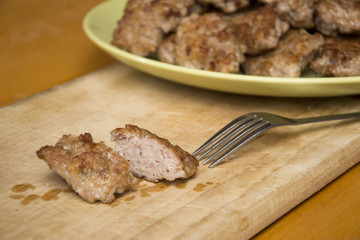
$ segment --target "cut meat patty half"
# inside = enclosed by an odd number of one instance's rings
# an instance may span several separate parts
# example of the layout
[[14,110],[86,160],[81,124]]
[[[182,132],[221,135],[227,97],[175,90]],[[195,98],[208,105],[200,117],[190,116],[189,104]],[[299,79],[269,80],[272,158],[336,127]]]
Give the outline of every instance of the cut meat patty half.
[[251,57],[244,63],[245,74],[265,76],[288,77],[299,77],[302,71],[313,58],[320,47],[324,44],[324,39],[320,33],[310,34],[305,29],[300,29],[298,30],[290,30],[280,41],[277,48],[263,55]]
[[111,132],[112,139],[115,143],[115,150],[122,156],[129,161],[132,174],[138,177],[143,178],[149,181],[156,182],[160,180],[166,180],[171,181],[180,178],[185,179],[190,177],[196,173],[198,164],[198,160],[190,154],[179,147],[172,145],[169,141],[154,134],[146,130],[133,125],[126,125],[125,128],[117,128]]
[[114,193],[122,193],[133,185],[138,180],[130,173],[128,162],[124,159],[114,150],[108,147],[102,142],[98,143],[94,143],[91,134],[86,133],[79,136],[65,135],[61,137],[55,146],[44,146],[37,152],[37,156],[47,162],[49,168],[53,170],[59,175],[66,180],[70,187],[84,199],[91,203],[99,200],[104,203],[110,203],[115,199]]
[[360,37],[354,37],[342,38],[326,38],[325,43],[317,55],[311,63],[310,62],[309,68],[318,74],[325,74],[329,76],[341,77],[344,76],[360,76]]

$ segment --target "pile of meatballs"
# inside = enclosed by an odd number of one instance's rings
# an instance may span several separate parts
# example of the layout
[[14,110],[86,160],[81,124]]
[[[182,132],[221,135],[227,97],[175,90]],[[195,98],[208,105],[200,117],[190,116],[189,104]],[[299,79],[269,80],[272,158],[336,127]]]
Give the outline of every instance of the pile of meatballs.
[[320,75],[337,77],[348,76],[360,76],[360,0],[128,0],[123,16],[118,22],[113,34],[112,44],[124,50],[140,56],[149,56],[155,54],[160,61],[189,68],[226,73],[242,73],[250,75],[282,77],[299,77],[306,68]]

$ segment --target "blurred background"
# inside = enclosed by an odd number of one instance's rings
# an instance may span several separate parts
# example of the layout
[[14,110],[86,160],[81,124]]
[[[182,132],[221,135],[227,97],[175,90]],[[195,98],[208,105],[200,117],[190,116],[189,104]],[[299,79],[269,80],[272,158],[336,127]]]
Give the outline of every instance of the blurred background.
[[38,0],[0,0],[0,107],[22,99],[105,66],[117,61],[107,55],[93,44],[85,35],[82,29],[82,21],[86,13],[104,0],[58,0],[54,1]]

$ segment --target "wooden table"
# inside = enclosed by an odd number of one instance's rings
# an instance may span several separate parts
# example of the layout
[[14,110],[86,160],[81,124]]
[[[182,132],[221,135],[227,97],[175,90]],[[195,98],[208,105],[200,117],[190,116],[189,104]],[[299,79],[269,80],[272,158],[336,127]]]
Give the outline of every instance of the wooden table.
[[[65,0],[60,1],[30,0],[19,0],[15,1],[0,1],[0,106],[4,106],[26,98],[60,84],[71,80],[82,75],[116,62],[100,50],[87,39],[82,30],[81,22],[86,12],[102,1],[98,0],[75,1]],[[358,164],[328,185],[258,234],[253,239],[360,239],[360,166]]]

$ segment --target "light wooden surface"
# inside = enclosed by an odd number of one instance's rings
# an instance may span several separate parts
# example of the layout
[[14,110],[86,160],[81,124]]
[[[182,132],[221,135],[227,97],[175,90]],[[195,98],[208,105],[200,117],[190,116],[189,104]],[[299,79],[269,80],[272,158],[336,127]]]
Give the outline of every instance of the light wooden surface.
[[[39,238],[52,234],[53,238],[74,239],[94,238],[101,232],[106,239],[248,239],[270,224],[358,162],[360,158],[360,122],[322,123],[274,129],[236,153],[225,163],[213,169],[201,165],[196,176],[186,181],[153,184],[144,181],[133,191],[121,196],[112,205],[100,204],[92,205],[82,200],[73,193],[65,194],[66,184],[55,174],[51,172],[46,164],[34,155],[41,146],[54,144],[60,136],[67,133],[78,134],[85,132],[92,133],[96,141],[104,140],[110,146],[115,145],[109,141],[111,130],[129,123],[146,128],[191,152],[217,130],[239,114],[254,111],[269,111],[293,117],[301,117],[359,110],[360,100],[352,98],[310,99],[298,100],[268,99],[213,92],[183,86],[152,77],[122,64],[116,64],[85,76],[20,103],[0,109],[0,130],[3,136],[0,143],[3,160],[0,174],[3,178],[0,184],[0,209],[7,221],[2,222],[1,228],[5,239]],[[30,183],[33,188],[20,192],[18,188]]]
[[[5,105],[34,94],[114,62],[113,60],[99,50],[87,40],[81,29],[81,20],[85,13],[100,1],[64,1],[18,1],[0,1],[0,105]],[[26,134],[22,136],[24,132],[14,130],[13,135],[3,135],[0,149],[2,153],[10,154],[14,151],[19,158],[14,163],[19,172],[11,178],[4,178],[9,167],[9,161],[4,157],[9,155],[2,154],[1,161],[4,162],[1,174],[2,207],[6,204],[19,207],[10,213],[8,209],[1,208],[0,222],[1,226],[0,236],[21,236],[26,239],[31,236],[18,235],[31,230],[30,226],[34,228],[32,237],[41,236],[46,233],[59,231],[59,225],[51,222],[48,217],[43,218],[50,221],[45,225],[7,225],[9,218],[16,219],[19,224],[26,223],[25,219],[41,219],[44,200],[59,197],[58,201],[51,201],[44,207],[52,216],[56,216],[57,210],[69,204],[68,200],[75,201],[81,212],[77,219],[82,219],[84,223],[91,223],[82,217],[86,216],[86,211],[80,207],[85,205],[75,195],[60,193],[56,189],[41,198],[36,200],[44,191],[58,187],[65,188],[64,183],[46,169],[42,163],[37,161],[33,152],[38,146],[34,143],[31,149],[21,150],[15,148],[11,145],[21,136],[27,141],[44,144],[49,144],[57,138],[60,131],[84,131],[93,129],[93,124],[86,121],[82,124],[60,124],[55,132],[43,134],[39,140],[32,135],[36,128],[25,129]],[[360,215],[360,166],[358,164],[345,173],[254,237],[256,239],[360,239]],[[27,101],[35,102],[44,97],[37,97],[38,100],[29,100],[1,109],[8,115],[10,109],[15,109],[12,116],[19,123],[33,122],[38,118],[32,114],[39,106],[30,109],[25,106],[34,106]],[[244,97],[181,87],[185,91],[199,92],[209,98],[222,97],[222,108],[233,110],[232,99]],[[33,179],[34,174],[40,178],[33,182],[35,189],[30,188],[23,195],[28,195],[28,202],[21,203],[25,199],[12,199],[21,194],[10,187]],[[135,194],[154,195],[175,192],[185,186],[179,185],[162,191],[154,189],[143,190]],[[294,112],[302,110],[305,104],[317,103],[319,99],[300,100],[292,99],[290,103],[294,108]],[[160,110],[167,112],[174,120],[180,114],[186,113],[191,110],[187,108],[177,109],[173,107]],[[194,146],[190,145],[178,131],[173,137],[179,144],[184,143],[191,151]],[[98,216],[103,214],[104,206],[100,205],[85,206]],[[168,87],[169,83],[151,78],[157,85],[160,92]],[[153,126],[150,121],[146,127],[166,135],[165,127]],[[97,112],[91,112],[90,117],[98,120],[95,125],[102,124],[104,119]],[[143,117],[141,113],[137,112],[123,119],[134,121]],[[135,88],[129,84],[127,91],[130,91],[126,102],[130,103],[136,98],[130,94]],[[254,100],[264,104],[269,102],[269,98],[253,98],[245,97],[245,100]],[[213,187],[204,183],[205,187],[199,185],[197,190],[202,194]],[[106,131],[97,128],[97,139],[106,138]],[[121,200],[130,206],[137,201],[130,196]],[[66,215],[60,215],[59,224],[65,227],[67,220]],[[148,75],[139,75],[125,68],[130,77],[134,75],[146,79]],[[77,101],[87,106],[81,94],[77,94]],[[342,101],[346,105],[357,100],[348,98]],[[240,112],[250,109],[241,105],[236,110]],[[26,218],[19,218],[22,209],[34,209],[23,212]],[[175,93],[178,102],[182,102],[181,93]],[[206,102],[201,97],[195,99],[197,104]],[[59,111],[65,106],[55,101]],[[65,230],[71,231],[76,226],[66,226]],[[4,124],[10,122],[2,117],[0,123]],[[358,162],[360,157],[354,155],[352,161]],[[100,89],[104,86],[99,81],[95,81]],[[52,123],[48,122],[44,127],[51,127]],[[195,189],[190,187],[190,182],[184,189]],[[118,229],[117,225],[112,222],[113,229]],[[117,232],[106,227],[107,232]],[[101,224],[94,229],[99,229],[101,235]],[[63,114],[71,114],[70,109]],[[101,101],[92,104],[102,105]],[[51,185],[42,185],[51,181]],[[50,113],[56,114],[53,108]],[[189,95],[190,101],[195,100]],[[200,113],[203,107],[197,109]],[[279,99],[272,99],[275,103]],[[198,143],[204,139],[197,139]],[[82,228],[83,232],[89,228]],[[19,113],[17,109],[23,109]],[[145,117],[153,117],[157,114]],[[212,109],[216,112],[221,110]],[[107,122],[108,126],[113,125]]]

